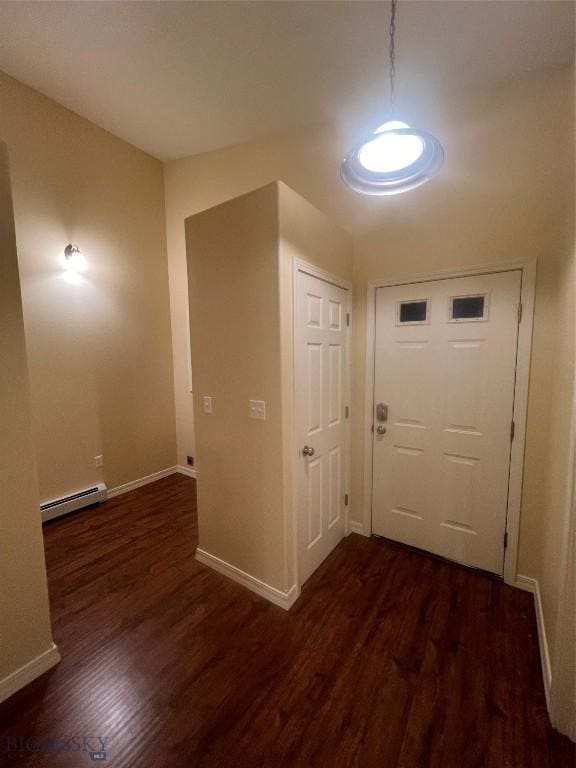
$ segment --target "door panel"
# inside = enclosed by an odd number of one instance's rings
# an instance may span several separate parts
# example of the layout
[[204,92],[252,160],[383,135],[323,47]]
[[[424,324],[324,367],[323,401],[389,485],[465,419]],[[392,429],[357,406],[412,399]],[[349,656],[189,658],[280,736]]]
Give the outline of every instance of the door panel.
[[342,401],[341,397],[342,379],[342,347],[339,345],[331,344],[328,349],[329,362],[328,377],[328,422],[329,426],[334,426],[341,420],[342,414]]
[[[300,583],[304,582],[339,542],[345,533],[345,512],[344,508],[346,437],[345,405],[347,348],[346,317],[348,294],[346,290],[299,271],[296,278],[295,335],[295,360],[296,434],[298,443],[297,472],[298,565]],[[308,456],[301,453],[304,445],[313,450],[313,455]]]
[[329,483],[328,527],[331,527],[339,522],[341,518],[342,502],[342,489],[343,485],[342,481],[341,460],[342,452],[340,446],[336,446],[330,450],[328,463],[329,469]]
[[390,407],[383,434],[374,433],[373,532],[475,567],[502,574],[510,452],[510,429],[512,421],[521,276],[520,270],[495,274],[442,280],[378,289],[376,304],[375,406],[382,401]]
[[307,502],[305,509],[308,519],[308,525],[304,527],[307,532],[307,537],[305,541],[306,548],[313,547],[322,535],[322,492],[323,488],[322,475],[322,464],[321,457],[310,461],[307,467],[307,483],[308,487]]
[[321,344],[315,343],[306,343],[307,365],[307,373],[308,385],[307,389],[308,413],[308,422],[306,432],[307,436],[310,436],[321,429],[322,376],[323,349]]

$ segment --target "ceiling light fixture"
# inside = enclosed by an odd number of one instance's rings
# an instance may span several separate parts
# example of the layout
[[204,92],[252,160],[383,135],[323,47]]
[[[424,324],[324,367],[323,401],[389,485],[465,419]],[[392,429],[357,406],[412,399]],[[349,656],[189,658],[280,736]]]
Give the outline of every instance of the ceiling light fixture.
[[353,147],[341,164],[341,177],[348,186],[359,193],[378,196],[398,194],[418,187],[425,183],[437,173],[444,161],[444,151],[439,141],[428,132],[411,127],[407,123],[393,118],[395,110],[395,29],[397,0],[391,0],[389,36],[390,80],[390,112],[391,118]]

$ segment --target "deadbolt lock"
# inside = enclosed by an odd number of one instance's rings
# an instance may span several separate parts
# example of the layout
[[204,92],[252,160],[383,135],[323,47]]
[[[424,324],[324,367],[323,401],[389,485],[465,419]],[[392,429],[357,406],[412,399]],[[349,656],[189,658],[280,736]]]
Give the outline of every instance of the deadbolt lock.
[[376,417],[379,422],[386,422],[388,419],[388,405],[384,403],[378,403],[376,407]]

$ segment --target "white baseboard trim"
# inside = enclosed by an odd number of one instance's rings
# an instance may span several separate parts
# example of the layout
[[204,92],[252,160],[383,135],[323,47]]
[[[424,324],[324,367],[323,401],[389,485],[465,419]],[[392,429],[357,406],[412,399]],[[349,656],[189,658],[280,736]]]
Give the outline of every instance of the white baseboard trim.
[[197,547],[195,556],[198,561],[236,582],[240,584],[276,605],[286,610],[290,609],[299,597],[300,592],[296,584],[292,586],[290,590],[284,592],[269,585],[221,559]]
[[533,578],[517,574],[516,581],[517,588],[533,593],[537,623],[540,653],[544,686],[548,711],[550,711],[550,691],[552,679],[551,663],[545,625],[543,609],[540,590],[538,581]]
[[110,499],[120,495],[126,493],[154,482],[168,476],[175,474],[182,474],[196,479],[196,469],[194,468],[181,465],[176,465],[151,474],[108,490],[107,493],[107,498]]
[[349,533],[355,533],[364,536],[368,536],[365,532],[363,523],[358,522],[350,520],[348,524]]
[[163,478],[174,474],[178,471],[178,467],[173,466],[127,483],[108,490],[107,495],[108,499],[113,498],[119,495],[126,493],[154,482]]
[[195,467],[191,467],[186,465],[178,465],[176,468],[177,473],[196,479],[197,475]]
[[4,701],[21,689],[46,672],[58,663],[61,658],[56,646],[54,643],[44,652],[0,681],[0,703]]

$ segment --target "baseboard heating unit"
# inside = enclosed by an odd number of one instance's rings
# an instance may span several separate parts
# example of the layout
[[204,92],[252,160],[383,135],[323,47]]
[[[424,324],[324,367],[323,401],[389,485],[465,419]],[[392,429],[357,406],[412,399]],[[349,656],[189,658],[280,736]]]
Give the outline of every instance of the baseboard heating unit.
[[51,500],[41,503],[40,507],[42,522],[44,522],[69,513],[93,504],[105,501],[107,497],[107,487],[103,482],[93,486],[60,498]]

